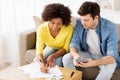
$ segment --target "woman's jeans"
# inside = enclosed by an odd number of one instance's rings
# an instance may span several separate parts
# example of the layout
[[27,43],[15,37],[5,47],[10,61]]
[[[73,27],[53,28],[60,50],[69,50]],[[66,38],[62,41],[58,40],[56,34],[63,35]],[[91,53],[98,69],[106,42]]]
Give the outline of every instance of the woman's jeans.
[[[45,62],[47,58],[52,54],[57,51],[57,50],[50,47],[45,47],[44,52],[43,50],[43,55]],[[55,64],[62,67],[63,66],[62,61],[62,57],[64,56],[61,56],[56,58],[55,57],[54,62]],[[33,60],[36,61],[38,59],[36,58]]]
[[[115,63],[107,65],[98,66],[100,69],[99,73],[95,80],[110,80],[115,70],[116,66],[116,61]],[[71,54],[69,53],[65,55],[64,54],[63,61],[63,66],[66,68],[76,69],[73,63],[73,58]],[[82,57],[86,58],[90,58],[95,59],[93,60],[99,59],[103,57],[102,55],[98,55],[92,54],[88,52],[84,52],[80,51],[79,53]]]

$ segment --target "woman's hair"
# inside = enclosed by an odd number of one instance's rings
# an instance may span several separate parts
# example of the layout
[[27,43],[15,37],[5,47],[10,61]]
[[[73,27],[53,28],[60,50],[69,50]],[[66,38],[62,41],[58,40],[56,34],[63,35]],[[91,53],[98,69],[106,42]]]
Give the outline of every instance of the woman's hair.
[[79,9],[78,12],[79,15],[82,16],[89,14],[90,14],[93,19],[94,19],[94,18],[97,14],[99,17],[100,13],[100,6],[95,2],[89,2],[87,1],[83,3]]
[[42,14],[42,18],[44,21],[48,21],[53,19],[54,18],[61,18],[63,23],[63,25],[69,26],[68,25],[70,24],[71,20],[71,13],[70,9],[62,4],[58,3],[52,3],[54,4],[49,4],[46,6],[45,7]]

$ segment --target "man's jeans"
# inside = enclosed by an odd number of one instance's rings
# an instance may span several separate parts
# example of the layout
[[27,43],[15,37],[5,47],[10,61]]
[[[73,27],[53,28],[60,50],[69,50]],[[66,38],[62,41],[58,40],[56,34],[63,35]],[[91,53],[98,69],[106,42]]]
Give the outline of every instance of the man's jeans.
[[[95,80],[110,80],[115,70],[116,66],[116,61],[115,63],[107,65],[98,66],[100,69],[99,73]],[[73,63],[73,58],[71,54],[69,53],[65,55],[64,54],[63,61],[63,66],[66,68],[76,69]],[[99,59],[103,57],[102,55],[98,55],[92,54],[88,52],[83,52],[81,51],[79,52],[80,56],[81,56],[85,58],[90,58],[95,59],[93,60]]]

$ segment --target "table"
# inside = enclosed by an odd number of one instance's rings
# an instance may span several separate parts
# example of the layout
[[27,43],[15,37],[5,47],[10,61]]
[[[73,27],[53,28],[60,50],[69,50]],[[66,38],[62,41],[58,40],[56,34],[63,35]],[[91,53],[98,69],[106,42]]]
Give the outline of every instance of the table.
[[[62,80],[82,80],[82,72],[77,70],[74,70],[66,68],[62,68],[60,67],[61,72],[63,73],[64,77]],[[74,71],[74,74],[71,78],[70,76],[72,71]]]
[[[3,76],[1,73],[0,78],[3,78],[3,80],[45,80],[47,79],[39,78],[34,78],[30,79],[29,74],[24,73],[23,71],[17,68],[12,68],[10,69],[3,74]],[[82,72],[80,71],[70,69],[66,68],[64,68],[60,67],[61,72],[63,73],[64,77],[62,80],[82,80]],[[74,71],[74,75],[70,78],[70,75],[72,71]]]

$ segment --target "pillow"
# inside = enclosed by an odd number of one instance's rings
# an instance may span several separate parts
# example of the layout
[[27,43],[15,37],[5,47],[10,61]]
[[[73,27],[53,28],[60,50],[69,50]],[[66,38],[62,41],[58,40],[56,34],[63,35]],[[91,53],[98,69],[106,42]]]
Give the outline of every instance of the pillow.
[[76,21],[77,18],[73,16],[71,18],[71,22],[73,25],[73,27],[75,27]]
[[120,24],[116,24],[117,29],[118,33],[118,39],[119,37],[118,46],[118,51],[120,56]]
[[36,16],[33,16],[33,19],[35,23],[36,28],[42,23],[44,22],[42,19]]
[[119,39],[118,46],[118,51],[120,57],[120,41]]
[[[33,16],[33,19],[35,23],[36,28],[42,23],[44,22],[42,19],[36,16]],[[74,27],[76,23],[76,17],[72,16],[71,19],[71,21],[72,23]]]

